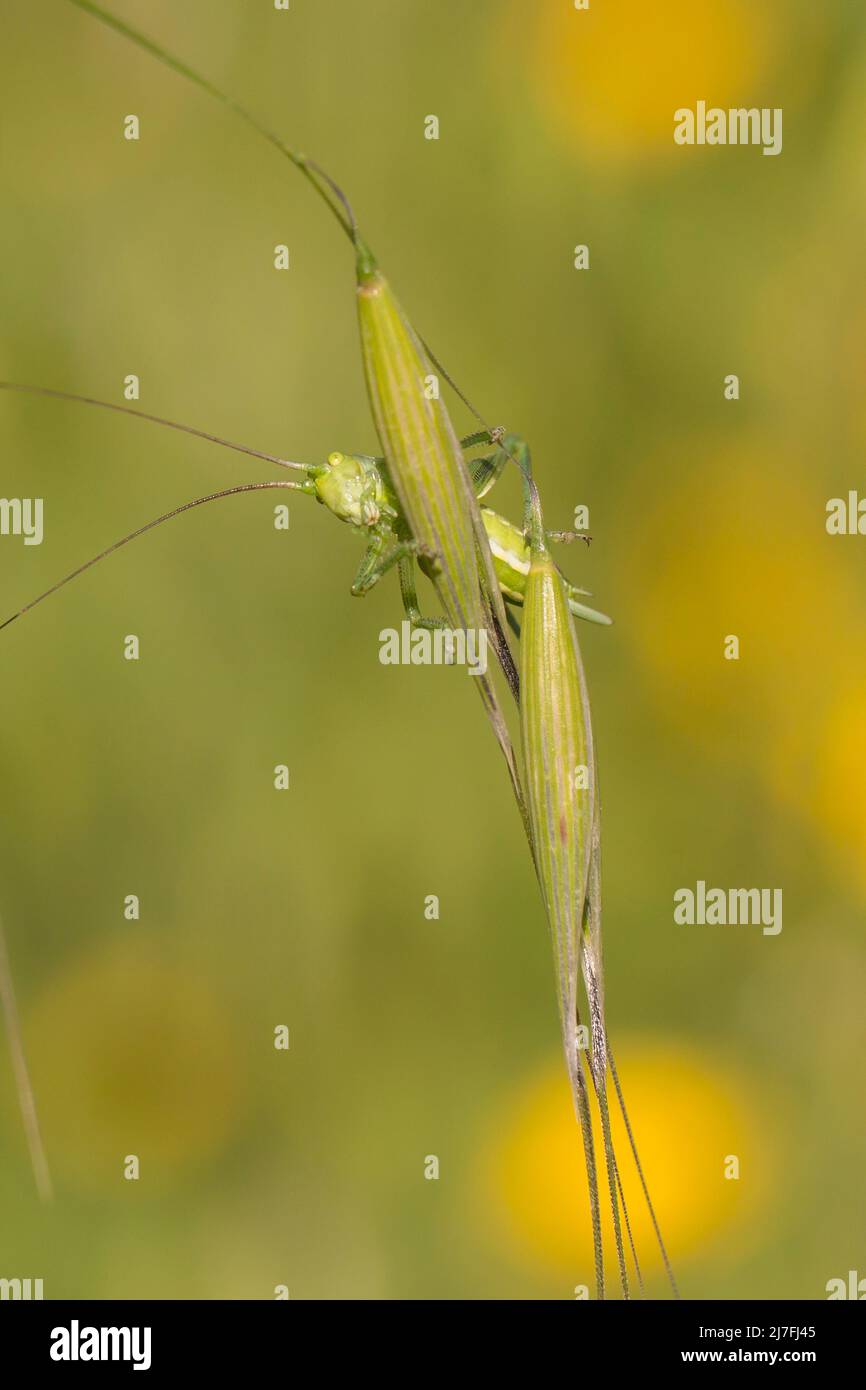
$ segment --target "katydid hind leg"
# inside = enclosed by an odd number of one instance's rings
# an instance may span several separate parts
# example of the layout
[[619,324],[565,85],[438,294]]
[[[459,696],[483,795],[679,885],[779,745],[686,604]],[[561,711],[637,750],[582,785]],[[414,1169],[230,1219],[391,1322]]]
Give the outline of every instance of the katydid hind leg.
[[480,500],[494,487],[500,477],[508,458],[500,449],[494,455],[482,456],[469,460],[467,464],[476,498]]

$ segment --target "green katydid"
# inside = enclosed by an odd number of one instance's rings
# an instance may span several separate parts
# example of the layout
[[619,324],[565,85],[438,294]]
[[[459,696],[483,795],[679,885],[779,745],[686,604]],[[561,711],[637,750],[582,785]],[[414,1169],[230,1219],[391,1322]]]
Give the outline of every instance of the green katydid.
[[[303,481],[273,480],[242,484],[194,499],[144,524],[71,572],[0,623],[1,630],[100,561],[163,522],[204,503],[240,493],[271,488],[287,488],[315,498],[337,518],[361,534],[367,544],[351,593],[363,597],[395,564],[399,569],[401,593],[407,617],[416,626],[439,626],[447,620],[421,616],[415,590],[414,562],[429,577],[435,561],[412,540],[382,458],[333,451],[323,465],[304,464],[230,441],[203,430],[124,405],[39,386],[0,382],[0,390],[13,390],[107,409],[189,434],[305,475]],[[592,891],[588,896],[586,949],[578,952],[585,975],[592,1019],[593,1057],[589,1075],[601,1106],[615,1222],[617,1206],[616,1188],[627,1220],[620,1176],[612,1150],[603,1079],[606,1066],[610,1066],[640,1178],[666,1264],[670,1268],[628,1120],[620,1085],[607,1044],[601,992],[598,890],[598,821],[594,814],[592,866],[588,873]],[[510,605],[524,605],[534,544],[529,507],[522,529],[487,507],[480,508],[502,594]],[[476,498],[486,497],[498,480],[508,460],[518,464],[531,479],[530,455],[525,442],[512,433],[482,430],[459,441],[466,450],[493,444],[493,452],[470,459],[469,467]],[[571,614],[605,625],[611,620],[579,601],[587,592],[574,586],[547,557]],[[579,1117],[588,1151],[592,1188],[595,1184],[587,1101],[579,1070],[570,1070],[579,1095]],[[579,1021],[572,980],[565,1008],[570,1040]],[[573,532],[544,530],[544,539],[565,542],[588,538]],[[598,1200],[595,1196],[593,1221],[597,1224]]]
[[[303,481],[273,480],[244,484],[196,498],[145,524],[79,567],[0,625],[5,626],[107,555],[166,520],[209,501],[247,491],[281,487],[312,496],[362,535],[367,546],[351,592],[364,595],[393,567],[398,567],[404,607],[414,625],[484,624],[498,631],[497,611],[520,633],[509,607],[522,605],[528,586],[532,556],[529,534],[478,502],[493,487],[507,459],[519,462],[526,448],[518,438],[486,429],[458,443],[443,407],[424,404],[419,389],[427,363],[440,365],[413,333],[359,234],[351,207],[333,181],[312,161],[289,150],[232,100],[169,55],[88,0],[72,1],[118,30],[231,107],[295,163],[325,199],[355,245],[358,256],[358,295],[366,373],[374,416],[387,459],[334,452],[323,465],[306,465],[269,455],[127,407],[40,388],[16,387],[115,409],[182,430],[304,474]],[[420,615],[415,589],[415,561],[437,587],[447,618],[425,618]],[[580,602],[585,592],[571,584],[556,567],[566,606],[573,615],[604,624],[610,620]],[[502,722],[497,730],[522,810],[521,789]],[[464,462],[460,449],[495,444],[494,455]],[[494,695],[482,691],[495,728],[500,714]],[[612,1204],[616,1221],[616,1165],[609,1159]],[[452,531],[456,539],[449,554],[436,543]],[[573,533],[544,532],[546,539],[574,540]],[[605,1040],[603,1015],[593,1017],[594,1030]],[[598,1094],[603,1072],[596,1067],[589,1073]],[[496,648],[508,674],[507,643]],[[397,378],[392,362],[402,357],[402,379]],[[598,986],[599,976],[593,973],[587,983]],[[589,1122],[584,1107],[581,1128]],[[616,1238],[622,1267],[621,1238]],[[593,965],[600,972],[600,954]],[[592,862],[597,875],[597,852]]]
[[[486,632],[512,693],[517,697],[518,675],[503,629],[506,617],[479,509],[459,443],[443,400],[426,390],[425,383],[436,361],[413,329],[360,230],[351,205],[340,187],[314,160],[287,145],[238,102],[192,68],[92,0],[70,0],[240,116],[256,133],[287,158],[314,187],[351,241],[355,250],[357,302],[363,364],[372,412],[407,529],[402,555],[423,554],[450,628]],[[527,838],[532,848],[518,764],[497,689],[486,671],[479,673],[476,685],[505,760]],[[384,555],[373,557],[372,570]]]
[[[324,464],[302,464],[228,441],[207,432],[130,407],[54,389],[0,381],[0,390],[20,391],[109,409],[191,434],[304,474],[303,482],[268,481],[238,486],[192,500],[144,524],[71,572],[0,623],[1,630],[108,555],[167,520],[205,502],[247,491],[284,487],[314,497],[337,518],[361,534],[367,544],[350,593],[364,597],[394,566],[398,568],[402,599],[407,618],[414,626],[437,627],[445,625],[446,618],[422,616],[418,603],[414,570],[416,558],[421,571],[432,579],[436,558],[413,539],[382,458],[333,450]],[[521,606],[529,567],[527,540],[523,530],[486,506],[481,511],[501,591],[508,604]],[[460,441],[463,450],[495,443],[495,452],[469,461],[475,497],[485,497],[498,480],[511,451],[521,444],[516,436],[506,436],[500,448],[501,430],[476,432]],[[604,625],[611,620],[579,601],[587,593],[563,578],[573,614]],[[577,532],[548,532],[549,539],[567,541],[575,539]]]

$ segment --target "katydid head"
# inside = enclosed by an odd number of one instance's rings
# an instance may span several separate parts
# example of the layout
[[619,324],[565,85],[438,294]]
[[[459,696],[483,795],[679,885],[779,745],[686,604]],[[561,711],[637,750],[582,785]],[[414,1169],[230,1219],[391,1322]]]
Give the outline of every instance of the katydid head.
[[381,518],[384,501],[380,476],[374,464],[363,458],[334,451],[328,456],[327,467],[316,473],[314,480],[317,500],[326,506],[338,519],[358,527],[368,528],[377,524]]

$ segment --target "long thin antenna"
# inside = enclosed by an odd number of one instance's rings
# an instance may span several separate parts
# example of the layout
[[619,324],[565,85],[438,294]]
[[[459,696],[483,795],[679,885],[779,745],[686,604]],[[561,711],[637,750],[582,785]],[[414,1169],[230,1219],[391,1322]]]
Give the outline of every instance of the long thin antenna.
[[[190,67],[174,57],[140,32],[90,0],[70,0],[73,4],[101,21],[198,86],[209,95],[233,111],[296,166],[308,180],[329,208],[351,240],[355,243],[357,236],[357,222],[348,199],[336,183],[313,161],[289,147],[238,102]],[[324,190],[323,185],[337,198],[339,206],[330,199]]]
[[68,574],[0,624],[0,631],[25,614],[70,582],[113,553],[161,524],[196,507],[218,499],[241,493],[277,488],[307,492],[305,485],[283,480],[269,480],[238,485],[194,499],[163,514],[131,532]]
[[[326,472],[325,468],[293,461],[231,441],[198,428],[125,405],[59,389],[24,383],[0,381],[0,390],[28,393],[75,403],[81,403],[125,414],[144,421],[165,426],[252,457],[284,467],[304,472],[312,476],[319,472]],[[504,431],[499,427],[492,430],[480,430],[460,440],[461,448],[466,449],[488,444],[499,444]],[[584,539],[583,533],[567,533],[547,533],[555,538],[579,536]],[[384,458],[376,457],[375,462],[381,466],[385,463]]]
[[474,417],[484,428],[484,432],[488,434],[496,433],[500,435],[500,441],[505,432],[503,427],[498,427],[493,431],[482,414],[457,384],[423,338],[420,338],[421,345],[435,371],[439,373]]
[[27,384],[0,381],[0,390],[14,391],[39,395],[93,406],[122,413],[149,422],[165,426],[222,446],[243,454],[284,467],[310,473],[317,470],[308,465],[292,461],[233,442],[200,429],[124,405],[56,389]]
[[27,1064],[14,990],[10,963],[2,920],[0,917],[0,1002],[5,1019],[15,1082],[37,1190],[42,1201],[49,1202],[53,1196],[52,1182],[40,1130],[34,1093]]

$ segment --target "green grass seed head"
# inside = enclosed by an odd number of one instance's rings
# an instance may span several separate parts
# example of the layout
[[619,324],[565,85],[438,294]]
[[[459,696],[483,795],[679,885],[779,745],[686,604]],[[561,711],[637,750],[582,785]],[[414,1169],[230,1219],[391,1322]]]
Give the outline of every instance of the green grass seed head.
[[525,519],[530,549],[530,567],[525,590],[521,644],[521,725],[526,796],[539,881],[551,929],[563,1047],[576,1112],[584,1143],[594,1244],[597,1296],[604,1297],[604,1272],[598,1180],[582,1049],[578,1031],[580,1018],[578,992],[583,960],[584,925],[596,820],[594,754],[587,689],[575,631],[561,575],[549,553],[538,494],[532,479],[528,448],[523,444],[517,459],[523,470],[527,503]]
[[473,523],[463,475],[466,471],[458,439],[444,404],[436,395],[431,365],[418,338],[368,249],[360,242],[358,261],[358,308],[363,364],[371,406],[390,478],[414,539],[429,553],[424,566],[437,585],[448,620],[455,627],[483,627],[483,623]]
[[[428,355],[364,241],[357,238],[357,297],[363,364],[371,407],[390,479],[413,539],[424,549],[420,563],[435,585],[451,628],[486,632],[513,688],[513,663],[503,634],[504,611],[481,513],[457,436],[444,403],[438,397],[438,383]],[[477,677],[478,689],[505,759],[530,848],[531,836],[517,761],[498,694],[489,674]]]
[[576,1043],[577,992],[580,973],[584,915],[589,875],[595,795],[593,743],[585,678],[562,580],[541,536],[540,544],[533,544],[524,602],[521,647],[521,716],[526,792],[541,888],[553,933],[560,1009],[570,1069],[577,1060],[572,1050]]
[[532,478],[528,451],[523,445],[522,463],[526,501],[525,521],[530,550],[521,647],[522,727],[526,791],[539,879],[551,927],[565,1056],[585,1146],[595,1246],[597,1288],[603,1297],[604,1263],[600,1231],[598,1183],[582,1064],[585,1041],[579,1038],[579,976],[584,975],[589,1005],[589,1064],[602,1125],[606,1169],[622,1296],[630,1296],[619,1207],[619,1182],[606,1095],[606,1048],[601,951],[600,826],[595,760],[588,695],[574,624],[562,577],[549,552],[538,494]]

